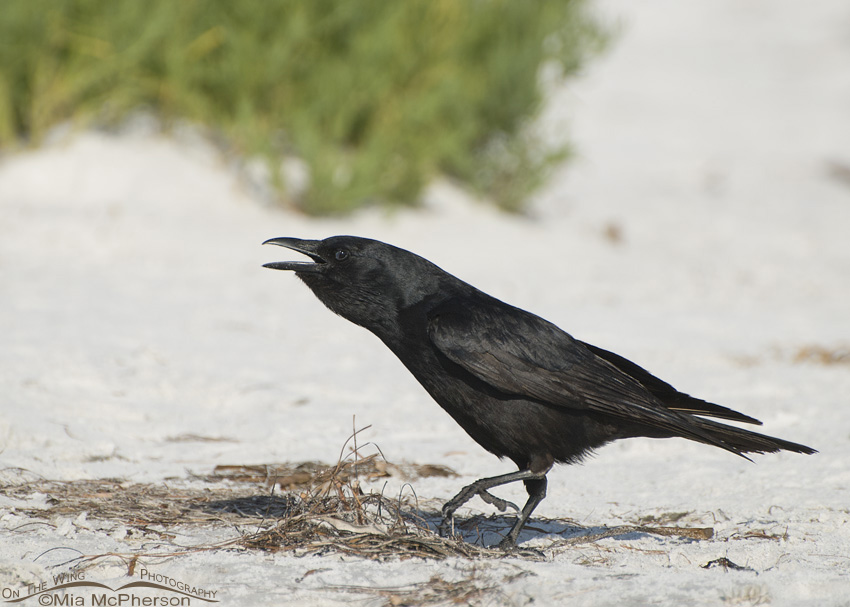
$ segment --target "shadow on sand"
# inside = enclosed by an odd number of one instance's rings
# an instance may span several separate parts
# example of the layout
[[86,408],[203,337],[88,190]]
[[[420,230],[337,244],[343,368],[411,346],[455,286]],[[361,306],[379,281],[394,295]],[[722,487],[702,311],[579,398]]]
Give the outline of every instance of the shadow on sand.
[[[632,525],[608,526],[585,526],[569,519],[531,518],[521,532],[518,543],[521,549],[524,543],[533,542],[537,547],[547,548],[594,542],[607,537],[633,541],[651,536],[672,536],[690,540],[710,539],[713,535],[712,528]],[[250,518],[260,518],[269,521],[286,518],[301,511],[302,505],[299,497],[285,494],[280,496],[270,495],[259,495],[218,500],[198,504],[199,508],[210,514],[227,514]],[[517,520],[513,514],[494,514],[463,517],[455,517],[452,533],[466,543],[485,548],[495,548]],[[406,522],[436,534],[441,518],[439,511],[402,508],[398,513]],[[375,514],[373,522],[391,525],[393,521],[390,512]],[[347,518],[346,511],[337,513],[341,519]]]

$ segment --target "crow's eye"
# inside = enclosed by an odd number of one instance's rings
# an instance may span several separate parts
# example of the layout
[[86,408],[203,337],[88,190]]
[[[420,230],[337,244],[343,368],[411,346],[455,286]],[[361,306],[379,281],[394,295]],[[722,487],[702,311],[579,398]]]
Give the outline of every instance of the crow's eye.
[[349,252],[343,249],[338,249],[334,254],[334,258],[338,261],[342,261],[346,260],[349,256]]

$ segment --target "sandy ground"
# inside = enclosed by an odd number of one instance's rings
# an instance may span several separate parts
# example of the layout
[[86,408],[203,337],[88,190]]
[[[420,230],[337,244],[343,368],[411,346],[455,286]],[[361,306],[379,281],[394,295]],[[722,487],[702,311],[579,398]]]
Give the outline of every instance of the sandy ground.
[[[677,524],[714,527],[715,539],[699,541],[635,534],[547,554],[546,560],[373,561],[335,556],[297,558],[252,551],[222,550],[145,563],[151,571],[219,592],[216,599],[227,605],[380,605],[389,600],[380,588],[413,589],[435,577],[484,587],[476,602],[485,605],[850,605],[850,168],[850,6],[845,1],[603,2],[602,12],[622,25],[614,47],[575,87],[553,91],[542,125],[546,129],[571,131],[579,156],[552,179],[527,218],[507,217],[439,182],[429,190],[424,209],[387,214],[371,210],[346,219],[309,219],[267,206],[209,145],[189,133],[166,138],[139,122],[118,134],[84,132],[0,161],[0,471],[5,486],[27,479],[121,478],[128,482],[167,483],[210,472],[216,465],[335,459],[352,427],[372,426],[359,439],[376,443],[389,460],[450,465],[461,477],[417,480],[416,495],[444,501],[467,481],[511,470],[476,445],[439,409],[376,338],[327,312],[293,276],[259,267],[287,254],[259,244],[273,236],[325,237],[339,232],[374,237],[408,248],[499,298],[536,312],[579,338],[626,355],[686,391],[763,419],[765,432],[819,448],[816,456],[785,454],[758,457],[755,465],[714,449],[678,440],[630,440],[606,447],[584,465],[552,470],[548,497],[534,515],[539,531],[523,532],[522,543],[545,550],[557,536],[546,519],[569,520],[594,528],[686,513]],[[150,549],[150,538],[131,536],[120,526],[74,517],[38,522],[18,510],[46,502],[43,494],[23,502],[0,491],[0,590],[5,601],[28,583],[49,580],[79,554],[132,553]],[[130,580],[120,559],[102,559],[85,576],[114,588]],[[185,529],[174,542],[187,547],[211,540],[208,531]],[[723,556],[746,570],[700,567]],[[474,500],[462,514],[495,512]],[[516,501],[524,499],[520,486],[499,493]],[[391,495],[402,491],[401,482],[377,486]]]

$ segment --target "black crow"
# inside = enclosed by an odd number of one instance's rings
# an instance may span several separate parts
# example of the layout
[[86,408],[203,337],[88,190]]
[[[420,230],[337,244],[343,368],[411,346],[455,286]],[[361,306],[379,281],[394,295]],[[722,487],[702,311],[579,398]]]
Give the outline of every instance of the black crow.
[[[276,237],[263,243],[282,246],[306,255],[311,261],[287,261],[264,264],[268,268],[293,271],[331,311],[373,332],[385,343],[444,410],[482,447],[501,458],[507,457],[517,465],[519,471],[477,481],[465,487],[442,508],[441,534],[448,532],[455,510],[476,495],[503,510],[509,505],[519,511],[517,521],[499,546],[512,548],[525,522],[546,494],[546,475],[555,462],[572,463],[612,440],[633,437],[681,437],[718,447],[739,455],[783,450],[811,454],[815,449],[705,419],[710,417],[754,424],[762,422],[730,409],[683,394],[636,364],[616,354],[578,340],[544,319],[491,297],[411,252],[374,240],[349,236],[336,236],[319,241]],[[514,505],[489,493],[493,487],[522,480],[530,497],[521,511]]]

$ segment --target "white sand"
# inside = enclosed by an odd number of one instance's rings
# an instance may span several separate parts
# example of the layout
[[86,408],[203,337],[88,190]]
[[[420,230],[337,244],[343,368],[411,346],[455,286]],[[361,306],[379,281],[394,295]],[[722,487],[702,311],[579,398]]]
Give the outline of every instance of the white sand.
[[[207,145],[190,137],[166,138],[140,127],[118,135],[82,133],[0,161],[0,473],[7,482],[19,477],[14,466],[53,480],[118,477],[133,482],[157,482],[230,464],[335,459],[355,420],[390,459],[449,465],[462,477],[416,481],[418,496],[446,500],[466,481],[511,470],[472,442],[431,400],[376,338],[326,311],[293,276],[259,267],[288,253],[258,244],[274,235],[319,238],[342,232],[375,237],[418,252],[485,291],[553,321],[574,335],[632,358],[683,390],[763,419],[765,432],[816,447],[818,456],[784,454],[758,457],[755,465],[720,451],[681,440],[628,440],[606,447],[585,465],[556,468],[536,518],[571,519],[595,528],[673,512],[690,512],[679,524],[714,527],[716,539],[696,542],[639,535],[606,540],[553,554],[547,561],[370,561],[335,556],[298,559],[261,553],[217,551],[146,564],[154,572],[216,590],[223,605],[383,604],[375,588],[424,583],[434,575],[497,587],[478,599],[483,605],[848,605],[850,589],[850,365],[794,361],[801,347],[850,347],[850,184],[834,166],[850,167],[850,4],[842,0],[803,4],[790,0],[619,1],[604,2],[605,14],[622,19],[622,33],[610,51],[576,87],[553,91],[543,128],[571,130],[580,155],[539,196],[530,220],[505,216],[439,183],[429,191],[426,208],[387,215],[372,210],[347,219],[309,219],[263,205]],[[54,575],[76,554],[132,553],[152,546],[123,536],[120,527],[80,518],[31,525],[0,490],[0,590]],[[88,579],[119,586],[127,569],[115,558],[87,572]],[[526,530],[521,540],[545,548],[557,537]],[[751,570],[699,567],[722,556]],[[201,531],[174,540],[188,546],[210,539]],[[183,434],[229,439],[221,442],[174,441]],[[492,507],[474,500],[464,512],[493,512]],[[499,492],[515,502],[524,498],[519,486]],[[781,540],[742,537],[750,531],[781,535]],[[623,236],[616,244],[604,235],[613,225]],[[356,585],[373,591],[333,590],[332,585]]]

